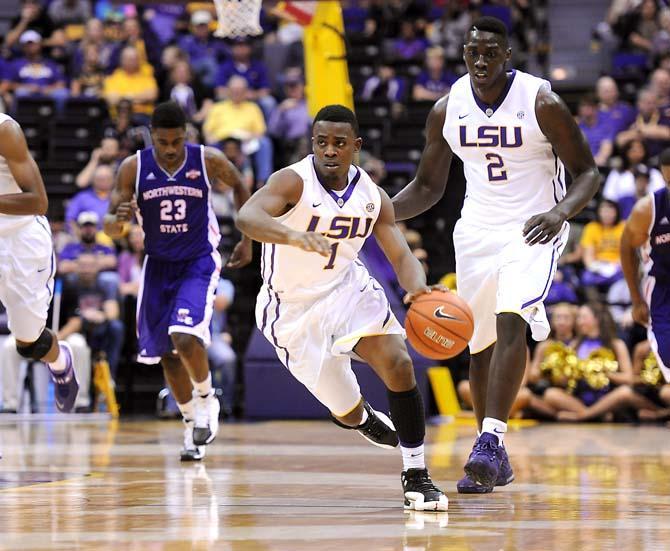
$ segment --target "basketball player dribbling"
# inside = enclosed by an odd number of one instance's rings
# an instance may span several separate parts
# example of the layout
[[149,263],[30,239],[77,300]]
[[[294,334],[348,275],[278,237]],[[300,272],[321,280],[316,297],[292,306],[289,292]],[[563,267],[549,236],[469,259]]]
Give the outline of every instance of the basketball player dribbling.
[[[658,365],[666,381],[670,383],[670,149],[666,149],[659,156],[660,169],[666,183],[665,187],[638,200],[629,218],[626,222],[620,246],[622,269],[631,294],[633,319],[638,323],[647,327],[648,340],[657,360]],[[646,274],[642,291],[640,283],[640,259],[636,251],[643,246],[648,246],[649,260],[645,267]]]
[[72,353],[67,343],[59,341],[55,333],[46,328],[47,314],[53,294],[55,263],[51,232],[45,215],[48,204],[47,195],[38,167],[29,152],[25,138],[19,125],[8,115],[0,114],[0,298],[7,311],[9,329],[15,340],[18,353],[26,359],[46,362],[55,385],[55,404],[60,411],[67,412],[72,411],[79,388],[73,366]]
[[[503,443],[509,413],[522,381],[526,360],[525,332],[529,325],[535,340],[547,339],[549,328],[543,304],[569,233],[567,220],[579,213],[596,193],[600,177],[589,147],[564,102],[551,90],[549,82],[520,71],[505,70],[511,55],[505,24],[495,18],[483,17],[473,23],[466,36],[463,53],[468,72],[452,86],[449,94],[436,102],[427,119],[426,141],[415,179],[393,199],[397,220],[411,218],[427,210],[443,196],[453,153],[462,158],[467,185],[465,201],[454,234],[458,294],[471,306],[476,327],[469,345],[471,354],[470,381],[479,434],[465,467],[466,476],[456,486],[460,493],[489,493],[495,486],[508,484],[514,477]],[[566,192],[564,162],[574,181]]]
[[[273,174],[264,187],[254,194],[241,210],[237,222],[240,229],[251,238],[263,243],[262,271],[263,283],[257,299],[256,318],[258,326],[275,348],[282,363],[329,411],[336,424],[347,429],[355,429],[373,444],[387,448],[401,447],[404,470],[401,475],[405,509],[424,511],[446,511],[448,504],[446,496],[433,483],[425,466],[423,445],[425,432],[424,405],[414,377],[413,366],[404,342],[404,331],[391,311],[385,292],[356,257],[366,238],[374,235],[394,268],[401,286],[407,291],[406,302],[429,290],[423,269],[395,224],[392,204],[384,191],[377,187],[363,170],[353,165],[354,154],[360,150],[362,142],[354,113],[344,106],[330,105],[321,109],[314,119],[312,134],[313,155]],[[386,385],[392,420],[374,409],[362,398],[359,386],[351,367],[351,356],[367,362]]]
[[[137,307],[138,361],[147,364],[161,363],[169,385],[184,419],[184,446],[181,452],[181,461],[194,461],[204,458],[204,446],[214,440],[218,430],[219,402],[213,391],[206,348],[211,342],[210,328],[214,297],[221,267],[221,258],[217,248],[220,238],[218,222],[211,206],[212,190],[225,191],[232,188],[238,210],[250,195],[236,169],[221,152],[210,147],[185,143],[186,116],[174,101],[157,105],[150,120],[153,146],[125,159],[119,168],[105,225],[105,233],[116,239],[122,236],[133,214],[132,200],[136,199],[140,222],[144,231],[146,258],[143,266]],[[240,267],[251,261],[251,242],[245,238],[234,248],[228,267]]]

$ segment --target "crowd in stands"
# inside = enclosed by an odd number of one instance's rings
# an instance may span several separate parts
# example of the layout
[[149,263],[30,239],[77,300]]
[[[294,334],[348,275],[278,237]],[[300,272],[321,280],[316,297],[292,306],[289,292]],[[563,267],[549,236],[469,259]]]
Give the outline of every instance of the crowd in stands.
[[[266,6],[261,19],[265,32],[261,38],[217,39],[214,6],[174,4],[113,4],[105,0],[24,0],[5,38],[0,59],[0,100],[11,114],[24,97],[52,97],[59,113],[74,97],[104,100],[109,116],[102,128],[102,138],[76,177],[77,192],[66,203],[63,220],[52,220],[59,278],[63,281],[60,336],[72,344],[80,380],[87,385],[91,377],[91,358],[104,351],[114,377],[134,342],[133,313],[137,299],[144,253],[141,227],[133,226],[123,243],[112,243],[100,230],[108,207],[115,168],[124,157],[150,144],[148,121],[155,103],[167,100],[178,102],[189,118],[188,140],[221,148],[240,171],[251,191],[263,185],[274,170],[296,161],[310,151],[310,116],[307,108],[300,26],[288,16]],[[611,60],[592,90],[584,94],[573,110],[605,179],[600,195],[573,230],[547,299],[555,341],[570,346],[584,361],[597,347],[612,349],[618,366],[598,390],[550,376],[542,368],[548,343],[530,349],[526,381],[516,405],[517,414],[575,421],[607,417],[628,408],[647,420],[663,416],[670,403],[669,387],[657,384],[654,391],[640,387],[648,349],[643,330],[632,322],[629,297],[620,267],[619,244],[624,222],[638,198],[665,185],[655,159],[670,143],[670,10],[651,0],[616,0],[593,36],[609,51]],[[444,95],[465,70],[462,60],[462,38],[474,17],[492,14],[507,23],[513,45],[512,65],[523,70],[530,64],[546,77],[549,46],[547,3],[522,0],[343,0],[342,5],[350,56],[350,72],[357,105],[388,104],[392,119],[406,120],[412,102],[429,104]],[[209,352],[215,379],[223,387],[225,399],[232,406],[237,361],[226,325],[226,311],[235,299],[236,288],[224,272],[215,303],[215,337]],[[17,410],[16,383],[20,361],[6,342],[0,354],[3,377],[3,409]],[[377,183],[394,192],[388,174],[398,167],[383,157],[373,140],[360,162]],[[374,242],[369,242],[361,255],[400,305],[402,292]],[[411,247],[434,281],[441,276],[431,263],[430,246],[412,224],[402,228]],[[232,197],[216,196],[214,207],[222,227],[225,248],[235,242]],[[460,382],[459,393],[466,405],[470,400],[467,381]],[[374,52],[372,62],[358,60],[356,52]],[[91,404],[86,395],[76,405],[85,411]],[[409,122],[422,127],[424,119]]]

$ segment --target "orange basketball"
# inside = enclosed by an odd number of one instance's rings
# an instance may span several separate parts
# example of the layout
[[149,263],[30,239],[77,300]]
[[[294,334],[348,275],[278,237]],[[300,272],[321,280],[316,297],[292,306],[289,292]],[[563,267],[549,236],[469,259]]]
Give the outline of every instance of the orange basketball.
[[434,290],[432,292],[421,295],[412,303],[405,320],[405,327],[408,339],[413,348],[422,355],[431,359],[448,359],[460,354],[466,347],[473,334],[473,314],[466,302],[454,293]]

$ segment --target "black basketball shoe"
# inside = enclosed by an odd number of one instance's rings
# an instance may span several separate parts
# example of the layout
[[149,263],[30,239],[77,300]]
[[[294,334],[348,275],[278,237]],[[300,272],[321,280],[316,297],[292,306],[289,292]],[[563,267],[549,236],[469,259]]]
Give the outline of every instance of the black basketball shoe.
[[423,469],[409,469],[401,473],[401,478],[404,494],[404,507],[406,510],[429,511],[447,511],[448,507],[448,498],[439,488],[435,486],[428,472],[425,468]]
[[374,445],[387,449],[392,449],[398,446],[399,442],[395,428],[389,417],[382,413],[373,409],[368,402],[364,402],[364,407],[368,414],[368,418],[364,423],[356,427],[352,427],[344,424],[331,415],[332,421],[337,425],[343,428],[351,430],[356,430],[367,440]]

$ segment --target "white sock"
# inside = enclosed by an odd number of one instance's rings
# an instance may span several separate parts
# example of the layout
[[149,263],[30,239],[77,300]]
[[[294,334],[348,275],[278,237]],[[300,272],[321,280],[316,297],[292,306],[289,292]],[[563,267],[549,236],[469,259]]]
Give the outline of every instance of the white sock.
[[425,467],[424,445],[422,443],[420,446],[412,448],[407,448],[400,445],[403,461],[403,470],[412,469],[424,469]]
[[189,402],[182,404],[177,402],[177,405],[185,421],[189,421],[193,420],[195,415],[194,410],[195,406],[193,398]]
[[212,382],[211,373],[208,374],[207,378],[203,381],[198,383],[198,382],[192,380],[192,384],[194,388],[194,393],[201,397],[207,397],[211,393],[212,389]]
[[364,408],[362,413],[362,417],[360,422],[358,426],[365,424],[369,417],[367,410]]
[[487,433],[496,435],[499,441],[499,445],[503,445],[503,439],[505,434],[507,430],[507,423],[497,419],[489,417],[485,417],[483,421],[482,428],[482,433]]
[[52,372],[58,374],[62,373],[67,369],[67,364],[65,359],[65,355],[62,350],[59,344],[58,351],[58,355],[56,359],[48,364]]

